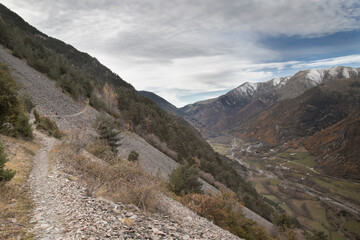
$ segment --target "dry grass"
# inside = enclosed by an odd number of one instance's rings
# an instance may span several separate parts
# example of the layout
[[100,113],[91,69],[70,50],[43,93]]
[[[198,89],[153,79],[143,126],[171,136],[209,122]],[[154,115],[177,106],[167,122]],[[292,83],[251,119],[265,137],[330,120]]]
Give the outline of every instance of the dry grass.
[[28,178],[31,171],[32,163],[31,157],[38,151],[39,146],[32,142],[26,142],[22,140],[1,136],[0,136],[5,142],[5,147],[9,160],[6,165],[8,167],[16,171],[16,174],[13,179],[2,186],[0,186],[0,239],[32,239],[33,237],[29,231],[32,227],[30,221],[33,207],[28,184]]
[[269,240],[274,239],[261,227],[251,220],[246,218],[245,217],[241,209],[243,205],[237,200],[235,193],[227,192],[223,192],[222,194],[218,193],[219,194],[186,194],[188,195],[174,198],[194,211],[198,214],[212,221],[219,226],[227,230],[240,237],[251,240]]
[[[158,210],[161,202],[158,196],[162,189],[163,184],[160,179],[158,179],[144,172],[137,163],[127,161],[112,155],[112,158],[109,157],[104,161],[94,156],[83,151],[76,151],[76,147],[71,142],[77,139],[72,139],[67,143],[63,143],[57,147],[61,148],[61,152],[57,157],[62,158],[67,165],[76,171],[74,173],[81,176],[82,180],[86,182],[88,191],[90,196],[105,198],[117,202],[121,202],[127,204],[133,204],[145,211],[153,212]],[[94,144],[88,148],[90,149],[94,149]]]

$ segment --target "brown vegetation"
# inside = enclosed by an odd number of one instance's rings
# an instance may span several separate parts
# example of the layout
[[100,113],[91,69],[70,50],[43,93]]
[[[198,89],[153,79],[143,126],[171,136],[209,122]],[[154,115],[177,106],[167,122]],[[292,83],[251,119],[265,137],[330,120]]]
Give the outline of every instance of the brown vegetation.
[[213,221],[214,223],[240,237],[251,240],[254,239],[273,239],[266,232],[263,228],[258,225],[253,221],[244,217],[244,215],[241,209],[243,205],[237,199],[235,193],[225,192],[213,195],[215,194],[188,194],[184,196],[178,198],[180,202],[191,209],[197,213],[201,216],[205,217]]
[[[133,204],[146,211],[156,211],[160,204],[158,196],[161,190],[162,182],[158,179],[145,173],[136,162],[130,162],[119,158],[115,155],[105,154],[105,158],[106,162],[94,157],[81,153],[76,146],[78,142],[82,141],[75,136],[72,136],[68,143],[64,143],[57,147],[61,148],[61,153],[58,157],[63,158],[64,162],[70,166],[86,182],[89,194],[95,197],[102,197],[117,202],[121,202],[127,204]],[[89,148],[95,152],[104,147],[100,145],[91,145]],[[103,152],[108,152],[108,149]],[[102,157],[101,153],[99,156]]]
[[58,127],[55,122],[48,117],[44,116],[40,116],[40,114],[34,108],[33,114],[34,112],[36,127],[36,129],[45,131],[48,135],[60,139],[62,135]]
[[308,138],[304,141],[304,145],[309,149],[311,153],[317,156],[317,163],[327,173],[335,176],[356,179],[360,179],[360,162],[358,161],[360,153],[360,118],[353,119],[347,118],[332,126]]
[[6,166],[16,171],[16,174],[13,179],[5,184],[0,186],[0,239],[31,239],[32,235],[29,231],[31,228],[30,220],[32,211],[32,203],[30,195],[30,190],[28,184],[28,179],[31,169],[32,163],[31,158],[35,153],[39,147],[33,143],[20,140],[8,137],[0,136],[1,139],[4,140],[7,146],[9,161]]

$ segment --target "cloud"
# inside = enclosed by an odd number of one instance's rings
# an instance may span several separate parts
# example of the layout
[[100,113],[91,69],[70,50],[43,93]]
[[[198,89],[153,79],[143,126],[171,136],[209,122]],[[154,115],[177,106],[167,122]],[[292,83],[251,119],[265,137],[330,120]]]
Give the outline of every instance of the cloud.
[[[64,0],[60,1],[40,0],[2,0],[4,4],[21,15],[24,19],[48,35],[58,38],[94,56],[124,79],[140,90],[152,90],[179,106],[205,96],[200,93],[211,95],[236,87],[246,81],[254,82],[268,80],[283,70],[338,64],[345,64],[351,58],[341,59],[327,59],[320,61],[293,60],[286,57],[286,52],[281,47],[275,48],[262,43],[263,39],[271,38],[275,41],[279,38],[295,37],[301,39],[316,38],[346,31],[360,30],[360,5],[358,0],[307,0],[299,1],[277,0],[223,0],[153,0],[149,1],[137,0]],[[314,50],[310,48],[303,49],[298,53],[296,49],[290,54],[314,54]],[[339,49],[344,47],[337,45]]]
[[296,68],[310,68],[324,66],[335,66],[342,65],[357,64],[359,68],[360,66],[360,55],[359,54],[355,55],[343,56],[341,57],[331,58],[313,61],[307,62],[305,63],[295,64],[291,67]]

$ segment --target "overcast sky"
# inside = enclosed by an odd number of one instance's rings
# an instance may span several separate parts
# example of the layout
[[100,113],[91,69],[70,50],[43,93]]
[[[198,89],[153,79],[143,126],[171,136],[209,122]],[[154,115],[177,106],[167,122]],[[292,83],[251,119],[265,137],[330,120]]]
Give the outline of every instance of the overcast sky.
[[315,68],[325,68],[338,65],[360,67],[360,4],[358,0],[240,0],[185,0],[181,1],[169,0],[48,0],[0,0],[6,6],[17,13],[28,22],[46,34],[64,41],[93,56],[139,90],[153,91],[179,107],[197,101],[218,96],[247,81],[252,82],[265,81],[277,77],[293,74],[302,69]]

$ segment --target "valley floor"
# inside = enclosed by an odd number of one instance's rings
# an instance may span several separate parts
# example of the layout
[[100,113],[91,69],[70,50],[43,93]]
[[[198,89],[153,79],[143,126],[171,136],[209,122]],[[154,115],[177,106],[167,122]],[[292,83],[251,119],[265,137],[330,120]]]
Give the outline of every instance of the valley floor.
[[302,148],[294,149],[290,149],[284,152],[273,149],[263,152],[259,143],[246,143],[240,139],[236,139],[231,136],[223,136],[217,138],[209,139],[209,143],[220,153],[226,155],[230,158],[249,169],[248,180],[252,182],[258,192],[264,196],[264,200],[288,215],[296,218],[303,228],[310,230],[314,229],[319,231],[323,231],[332,239],[355,239],[359,237],[358,231],[353,229],[359,228],[360,212],[360,185],[359,183],[326,175],[316,168],[315,160]]

